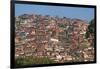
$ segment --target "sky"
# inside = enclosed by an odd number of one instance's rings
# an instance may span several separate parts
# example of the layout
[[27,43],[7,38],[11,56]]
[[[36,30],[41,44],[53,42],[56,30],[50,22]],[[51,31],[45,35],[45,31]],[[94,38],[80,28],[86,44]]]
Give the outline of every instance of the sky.
[[34,5],[30,4],[32,5],[24,4],[16,4],[15,7],[15,16],[18,16],[24,14],[40,14],[44,16],[44,15],[57,16],[61,17],[74,18],[85,20],[89,22],[90,21],[94,18],[94,8],[90,8],[76,7],[69,7],[65,6],[67,7],[58,6],[54,6],[40,5]]

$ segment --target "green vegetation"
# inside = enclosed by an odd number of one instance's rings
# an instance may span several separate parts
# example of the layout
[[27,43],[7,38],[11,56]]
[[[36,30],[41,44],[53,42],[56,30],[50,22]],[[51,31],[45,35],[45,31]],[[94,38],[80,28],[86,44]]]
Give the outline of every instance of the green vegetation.
[[90,22],[90,26],[89,24],[86,34],[86,38],[89,38],[91,34],[91,36],[93,36],[95,32],[95,27],[94,29],[95,25],[95,21],[94,23],[95,20],[93,18]]
[[31,57],[20,57],[16,58],[15,63],[16,67],[26,66],[39,64],[50,64],[54,63],[54,61],[49,59],[48,57],[35,57],[29,56]]
[[60,29],[61,28],[65,28],[67,26],[63,24],[59,24]]

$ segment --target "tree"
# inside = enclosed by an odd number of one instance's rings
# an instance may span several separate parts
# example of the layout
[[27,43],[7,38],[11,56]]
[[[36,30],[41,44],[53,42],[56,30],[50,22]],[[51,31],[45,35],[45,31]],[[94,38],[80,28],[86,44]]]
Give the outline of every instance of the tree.
[[90,43],[92,47],[93,45],[94,47],[94,37],[95,33],[94,35],[95,31],[95,19],[92,19],[90,22],[90,24],[87,29],[86,35],[86,39],[87,37]]
[[90,36],[94,36],[95,30],[94,26],[95,28],[95,22],[94,21],[96,20],[92,19],[90,22],[90,24],[87,29],[86,36],[86,38],[89,38]]

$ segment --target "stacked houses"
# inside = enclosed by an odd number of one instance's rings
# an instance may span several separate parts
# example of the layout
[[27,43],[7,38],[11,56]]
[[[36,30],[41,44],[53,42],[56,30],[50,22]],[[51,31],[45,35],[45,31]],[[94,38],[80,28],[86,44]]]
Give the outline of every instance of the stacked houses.
[[[35,57],[48,57],[53,60],[57,62],[74,61],[77,59],[77,60],[82,61],[91,61],[95,58],[93,58],[93,54],[94,52],[93,47],[91,47],[88,41],[85,37],[85,35],[87,28],[89,24],[86,22],[79,19],[72,19],[64,17],[63,18],[57,17],[52,17],[48,15],[45,16],[32,14],[23,14],[23,15],[16,17],[16,22],[15,26],[16,30],[15,35],[15,55],[16,59],[18,57],[37,56]],[[91,48],[91,51],[89,51],[88,52],[88,48]],[[76,54],[80,55],[82,56],[77,56]],[[87,54],[89,52],[91,52],[88,55]],[[92,60],[88,59],[86,58],[92,58],[90,59]],[[91,57],[89,56],[90,54],[91,56]],[[87,55],[87,57],[85,56]],[[80,59],[81,58],[83,59]]]

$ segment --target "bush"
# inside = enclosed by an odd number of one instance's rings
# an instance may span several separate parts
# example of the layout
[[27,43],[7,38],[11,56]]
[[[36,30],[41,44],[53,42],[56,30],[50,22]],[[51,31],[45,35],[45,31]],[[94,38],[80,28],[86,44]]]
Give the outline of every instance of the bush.
[[54,61],[49,59],[48,57],[23,57],[25,58],[21,57],[18,57],[17,59],[16,57],[15,64],[16,67],[27,66],[31,65],[44,64],[50,64],[54,63]]

